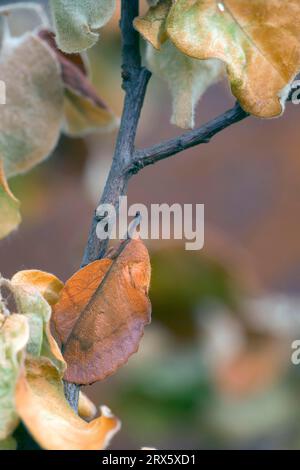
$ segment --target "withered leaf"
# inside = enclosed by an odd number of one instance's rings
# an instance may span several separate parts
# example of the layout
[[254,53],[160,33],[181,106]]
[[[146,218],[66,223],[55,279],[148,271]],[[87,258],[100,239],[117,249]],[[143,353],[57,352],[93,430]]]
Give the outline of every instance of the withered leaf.
[[244,109],[250,113],[262,117],[273,117],[281,114],[293,80],[300,68],[300,0],[288,0],[284,2],[277,0],[225,0],[218,2],[214,0],[177,0],[171,7],[167,20],[167,33],[178,49],[188,56],[199,59],[217,58],[225,63],[232,91]]
[[100,450],[105,448],[113,436],[120,428],[120,422],[109,411],[106,407],[102,407],[102,416],[87,423],[76,414],[65,399],[63,385],[60,374],[50,361],[45,358],[28,358],[18,380],[16,388],[15,399],[17,412],[29,431],[42,448],[50,450]]
[[114,114],[99,96],[89,77],[89,66],[87,57],[84,61],[80,54],[68,54],[63,52],[57,48],[54,38],[53,33],[44,29],[39,32],[39,37],[46,41],[56,55],[61,67],[62,77],[65,89],[64,100],[64,116],[63,131],[68,135],[73,136],[82,136],[95,131],[107,132],[114,129],[118,124],[118,120]]
[[67,363],[66,380],[80,384],[88,384],[102,379],[114,373],[138,348],[139,342],[143,334],[144,326],[150,322],[151,306],[147,295],[150,281],[150,265],[149,256],[146,248],[140,240],[131,240],[124,245],[123,251],[113,260],[107,259],[93,263],[76,273],[67,283],[61,294],[61,298],[54,308],[54,322],[57,330],[64,344],[64,357]]
[[34,34],[27,34],[15,41],[5,38],[1,53],[0,68],[0,79],[6,83],[6,104],[1,107],[0,132],[0,152],[6,177],[25,172],[43,160],[51,153],[59,138],[63,114],[63,87],[59,65],[54,54],[48,46]]
[[163,43],[167,40],[166,24],[166,20],[170,9],[172,5],[172,0],[162,0],[153,4],[145,15],[135,18],[134,22],[134,26],[137,30],[145,39],[151,43],[154,48],[159,49]]

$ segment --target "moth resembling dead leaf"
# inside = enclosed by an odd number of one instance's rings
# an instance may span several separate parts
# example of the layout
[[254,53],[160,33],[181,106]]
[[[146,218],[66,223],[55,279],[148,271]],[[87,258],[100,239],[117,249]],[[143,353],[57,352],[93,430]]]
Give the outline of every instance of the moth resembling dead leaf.
[[59,301],[54,307],[53,320],[58,333],[64,345],[64,357],[67,363],[66,380],[72,382],[80,384],[88,384],[102,379],[114,373],[137,349],[143,333],[144,326],[150,322],[151,306],[147,295],[150,281],[150,265],[149,256],[146,248],[140,240],[131,240],[123,244],[123,249],[115,259],[104,259],[87,266],[74,275],[66,284]]
[[12,193],[9,187],[5,177],[2,161],[0,159],[0,239],[4,238],[17,228],[21,221],[21,217],[19,209],[21,204],[19,202]]
[[64,97],[64,116],[63,131],[68,135],[73,137],[85,135],[92,132],[107,132],[112,130],[117,127],[119,121],[114,114],[99,96],[89,77],[89,67],[87,56],[84,61],[79,54],[67,54],[58,49],[56,45],[53,33],[47,30],[40,30],[39,35],[51,48],[56,55],[60,65],[65,90]]
[[81,52],[93,46],[99,40],[99,29],[105,25],[109,21],[113,14],[116,6],[116,0],[51,0],[50,3],[56,34],[56,39],[59,49],[65,52],[72,53]]
[[63,111],[63,86],[61,78],[59,65],[54,54],[48,46],[36,36],[28,33],[18,40],[4,39],[0,60],[0,79],[6,83],[6,104],[1,107],[0,132],[0,154],[3,161],[4,171],[7,178],[26,171],[46,158],[51,152],[55,146],[59,137],[62,123]]
[[288,94],[293,80],[300,69],[300,0],[288,0],[284,2],[280,0],[225,0],[218,2],[214,0],[177,0],[171,7],[167,20],[167,32],[170,38],[179,50],[188,56],[199,59],[217,58],[225,62],[232,92],[246,111],[256,116],[268,118],[278,116],[283,112]]
[[29,339],[29,328],[27,319],[24,316],[15,314],[10,316],[5,316],[0,313],[0,441],[7,439],[12,434],[18,423],[19,419],[15,407],[15,388],[19,375],[23,360],[23,352]]
[[16,386],[15,401],[18,414],[36,441],[43,449],[52,450],[100,450],[105,448],[113,436],[120,428],[120,423],[104,406],[102,410],[102,416],[88,423],[79,417],[69,405],[64,396],[64,389],[60,374],[50,361],[45,358],[27,358],[25,365],[21,373]]

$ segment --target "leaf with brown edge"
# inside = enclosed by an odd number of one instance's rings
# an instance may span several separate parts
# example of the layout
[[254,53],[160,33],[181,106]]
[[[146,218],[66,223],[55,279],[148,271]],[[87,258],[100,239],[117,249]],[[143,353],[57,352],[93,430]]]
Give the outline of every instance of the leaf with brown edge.
[[166,20],[170,9],[172,5],[172,0],[160,0],[159,2],[155,2],[149,9],[147,13],[143,16],[135,18],[134,23],[133,22],[135,28],[145,39],[151,43],[154,48],[159,49],[163,43],[167,40],[166,25]]
[[0,239],[4,238],[17,228],[21,221],[21,217],[19,209],[20,208],[20,204],[11,191],[6,180],[3,168],[3,164],[0,159]]
[[[103,379],[112,374],[125,363],[132,354],[137,351],[144,327],[150,322],[151,310],[151,305],[147,295],[150,281],[150,262],[147,250],[143,243],[139,240],[131,240],[123,243],[112,261],[108,259],[93,263],[80,271],[66,284],[68,295],[63,289],[61,299],[56,305],[54,311],[54,321],[58,332],[64,343],[64,357],[67,363],[66,380],[72,382],[80,384],[88,384]],[[94,271],[99,267],[99,275]],[[84,292],[88,285],[88,295]]]
[[67,135],[74,136],[83,136],[89,133],[99,131],[104,132],[108,132],[117,127],[119,120],[112,111],[99,96],[89,77],[89,64],[84,60],[80,54],[67,54],[58,49],[56,45],[53,33],[44,29],[39,32],[39,37],[45,41],[51,48],[56,55],[61,67],[63,83],[65,88],[64,101],[64,117],[63,130]]
[[43,271],[37,270],[25,270],[17,272],[12,278],[12,283],[21,284],[29,284],[34,286],[40,293],[50,305],[54,305],[58,300],[60,292],[63,289],[64,285],[57,277],[52,274]]
[[15,401],[18,414],[29,431],[41,447],[48,450],[100,450],[106,448],[114,434],[120,429],[120,422],[109,411],[106,407],[102,407],[102,416],[88,423],[81,419],[70,407],[64,396],[63,384],[59,373],[49,360],[42,358],[28,358],[18,381],[15,394]]
[[260,117],[274,117],[279,115],[283,112],[290,88],[294,78],[300,70],[300,0],[288,0],[284,2],[280,0],[225,0],[218,2],[214,0],[177,0],[172,6],[167,19],[167,33],[177,48],[188,56],[199,59],[217,58],[223,61],[227,68],[227,73],[231,86],[232,92],[246,111]]

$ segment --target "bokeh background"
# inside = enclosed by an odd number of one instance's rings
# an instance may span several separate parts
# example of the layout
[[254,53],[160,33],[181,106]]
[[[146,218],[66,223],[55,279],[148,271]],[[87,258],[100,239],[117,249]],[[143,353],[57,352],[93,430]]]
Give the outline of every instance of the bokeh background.
[[[267,121],[251,118],[220,133],[207,145],[202,145],[145,169],[132,179],[129,186],[129,203],[199,203],[205,204],[205,248],[198,252],[186,252],[183,244],[165,241],[147,242],[151,255],[153,272],[150,295],[153,306],[153,324],[147,328],[139,352],[112,377],[85,390],[95,403],[108,405],[122,419],[122,430],[112,443],[112,449],[138,449],[145,445],[163,449],[224,448],[300,448],[300,367],[291,363],[291,343],[300,337],[300,208],[299,107],[289,103],[283,118]],[[103,188],[112,157],[116,133],[73,139],[62,136],[53,156],[31,172],[10,181],[13,192],[22,202],[23,223],[18,231],[0,243],[0,272],[7,277],[22,269],[35,268],[52,272],[65,281],[79,268],[93,211]],[[102,31],[100,44],[90,53],[93,58],[93,80],[102,98],[120,115],[123,97],[120,85],[120,40],[117,17]],[[180,130],[169,124],[171,106],[170,95],[164,83],[152,77],[139,126],[137,146],[144,147],[179,134]],[[197,126],[216,116],[235,103],[225,82],[212,87],[197,107]]]

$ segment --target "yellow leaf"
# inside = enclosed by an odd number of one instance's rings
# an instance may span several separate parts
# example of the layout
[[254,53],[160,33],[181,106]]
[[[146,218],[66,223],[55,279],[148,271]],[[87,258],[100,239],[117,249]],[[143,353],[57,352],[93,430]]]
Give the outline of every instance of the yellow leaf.
[[120,428],[120,423],[106,408],[102,408],[102,416],[88,423],[81,419],[71,408],[64,397],[63,385],[58,370],[46,359],[40,358],[26,360],[26,365],[21,374],[17,384],[15,398],[17,411],[29,431],[42,448],[50,450],[100,450],[106,447],[113,436]]
[[74,136],[84,136],[89,133],[97,131],[106,132],[113,130],[117,126],[118,121],[112,112],[104,105],[101,106],[88,97],[81,95],[68,87],[65,91],[64,112],[65,117],[63,130],[67,135]]
[[33,285],[40,293],[50,305],[55,304],[58,300],[60,292],[64,285],[57,277],[53,275],[43,271],[37,270],[26,270],[17,272],[12,278],[12,283],[21,284],[26,284]]
[[81,392],[79,393],[78,412],[79,416],[80,416],[85,419],[89,420],[95,417],[97,413],[97,409],[93,402],[83,393]]
[[22,353],[29,339],[29,328],[27,320],[23,315],[15,315],[8,316],[0,315],[0,441],[5,439],[10,436],[16,427],[19,419],[15,407],[15,403],[14,396],[16,383],[18,378],[23,357]]
[[3,169],[3,164],[0,159],[0,239],[1,239],[8,235],[17,228],[21,221],[21,216],[19,211],[20,203],[11,192],[6,180]]
[[151,43],[154,48],[159,49],[163,43],[167,40],[166,25],[166,20],[170,9],[172,5],[172,0],[162,0],[158,2],[153,2],[153,4],[145,15],[139,17],[134,20],[134,26],[144,38]]
[[167,19],[167,31],[170,38],[179,50],[191,57],[199,59],[217,58],[225,62],[232,91],[247,112],[262,117],[272,117],[280,115],[283,111],[291,84],[300,69],[300,0],[288,0],[284,2],[277,0],[225,0],[218,2],[214,0],[177,0],[172,6]]
[[43,356],[49,358],[57,368],[62,375],[65,370],[66,365],[59,348],[51,333],[50,328],[51,308],[46,299],[48,297],[51,301],[56,302],[63,285],[54,275],[40,271],[32,270],[22,271],[13,276],[10,285],[13,292],[19,313],[25,315],[28,319],[30,327],[30,339],[27,345],[27,351],[34,356]]

